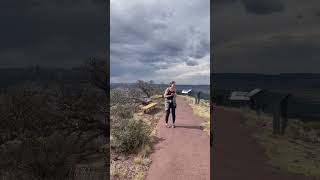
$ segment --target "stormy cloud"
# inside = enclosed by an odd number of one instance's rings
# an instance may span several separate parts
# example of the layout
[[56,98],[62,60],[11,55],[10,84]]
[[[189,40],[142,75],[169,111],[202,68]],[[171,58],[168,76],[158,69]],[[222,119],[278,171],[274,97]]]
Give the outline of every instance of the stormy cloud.
[[[173,1],[145,1],[141,0],[130,2],[123,0],[111,0],[110,34],[111,82],[133,82],[139,79],[148,80],[153,80],[156,82],[165,82],[171,79],[176,79],[177,83],[181,82],[188,83],[193,83],[192,79],[201,76],[205,76],[209,77],[210,41],[210,8],[210,0],[193,0],[186,2],[181,0]],[[203,78],[197,83],[208,84],[208,78]],[[208,74],[196,74],[199,68]]]
[[268,14],[276,12],[280,12],[284,11],[284,4],[280,1],[282,0],[242,0],[243,3],[247,12],[249,13],[262,14]]
[[[214,24],[213,28],[214,34],[214,47],[211,47],[214,55],[212,59],[212,67],[214,72],[249,73],[264,73],[268,74],[281,73],[320,73],[320,62],[317,60],[320,56],[320,37],[318,32],[320,32],[319,17],[317,17],[315,12],[317,12],[315,8],[320,6],[320,2],[315,0],[306,2],[300,1],[283,0],[277,2],[272,0],[267,3],[275,2],[283,4],[274,5],[262,3],[256,6],[262,6],[258,8],[254,5],[255,9],[248,14],[248,9],[244,8],[245,1],[235,1],[231,3],[222,3],[218,6],[213,7],[213,15],[211,20]],[[261,9],[261,13],[256,11]],[[254,3],[262,2],[259,0]]]
[[105,57],[106,52],[107,34],[107,5],[105,1],[99,0],[54,0],[50,1],[30,0],[5,0],[0,2],[0,19],[2,23],[0,30],[0,67],[22,67],[38,65],[42,66],[67,67],[79,66],[83,60],[91,56]]

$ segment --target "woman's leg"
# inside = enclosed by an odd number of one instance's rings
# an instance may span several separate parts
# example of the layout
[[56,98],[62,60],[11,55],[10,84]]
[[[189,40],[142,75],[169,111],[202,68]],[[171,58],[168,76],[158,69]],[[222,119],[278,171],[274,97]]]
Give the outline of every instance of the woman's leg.
[[165,121],[167,125],[168,121],[168,120],[170,112],[170,107],[167,111],[166,109],[166,112]]
[[175,111],[175,107],[172,107],[172,115],[173,125],[175,122],[175,116],[176,118]]

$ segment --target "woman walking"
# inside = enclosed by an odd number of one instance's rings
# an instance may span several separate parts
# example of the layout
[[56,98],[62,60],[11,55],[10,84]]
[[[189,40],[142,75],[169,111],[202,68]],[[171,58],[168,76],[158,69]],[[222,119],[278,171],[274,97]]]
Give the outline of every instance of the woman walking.
[[165,111],[166,109],[165,123],[166,127],[170,128],[170,126],[168,124],[168,119],[170,114],[170,110],[171,110],[172,116],[173,126],[171,127],[175,128],[175,117],[176,99],[176,90],[175,81],[170,81],[168,89],[167,87],[164,94],[165,102]]

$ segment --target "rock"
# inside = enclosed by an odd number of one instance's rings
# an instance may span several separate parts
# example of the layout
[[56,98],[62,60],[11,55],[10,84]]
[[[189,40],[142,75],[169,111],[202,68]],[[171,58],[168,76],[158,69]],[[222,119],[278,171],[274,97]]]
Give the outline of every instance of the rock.
[[121,160],[122,161],[126,159],[126,158],[122,156],[118,156],[118,160]]
[[146,166],[150,165],[152,161],[153,160],[148,159],[150,158],[145,158],[144,160],[143,158],[142,164]]
[[114,162],[115,161],[119,160],[118,157],[119,156],[114,156],[116,157],[113,157]]

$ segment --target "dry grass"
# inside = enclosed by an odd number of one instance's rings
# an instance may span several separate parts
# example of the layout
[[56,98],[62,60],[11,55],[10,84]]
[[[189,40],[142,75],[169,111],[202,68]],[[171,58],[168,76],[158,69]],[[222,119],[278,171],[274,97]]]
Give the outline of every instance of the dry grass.
[[148,156],[151,151],[151,145],[144,145],[141,149],[138,154],[130,156],[125,159],[114,161],[112,159],[110,169],[111,175],[111,179],[115,180],[130,179],[138,179],[136,180],[144,179],[145,173],[148,169],[151,163],[151,161],[148,157]]
[[110,168],[110,175],[111,179],[115,179],[113,180],[117,179],[122,180],[120,179],[125,179],[126,175],[124,171],[122,171],[122,170],[119,166],[119,164],[115,163],[111,163]]
[[76,170],[74,179],[81,180],[93,180],[98,178],[97,174],[94,169],[95,168],[89,167],[91,166],[87,166],[85,167],[77,168]]
[[150,146],[152,145],[147,144],[143,146],[140,151],[134,159],[134,161],[133,159],[134,164],[138,164],[138,165],[143,163],[146,158],[151,151],[151,147]]
[[187,96],[182,96],[186,98],[187,102],[192,108],[194,113],[196,114],[203,119],[204,122],[201,125],[206,133],[209,135],[210,135],[210,105],[209,101],[208,101],[201,99],[199,104],[195,104],[195,98]]
[[[136,156],[135,158],[134,156],[133,162],[135,165],[136,166],[142,166],[149,167],[150,163],[151,165],[151,161],[148,157],[152,150],[151,148],[152,144],[152,140],[150,143],[151,144],[146,144],[144,145]],[[135,174],[134,178],[132,179],[137,180],[143,180],[145,176],[145,170],[139,169]],[[152,132],[151,136],[153,140],[153,138],[154,136]]]
[[242,113],[247,120],[246,122],[247,126],[257,129],[256,133],[253,136],[258,139],[260,144],[264,147],[266,154],[270,161],[272,165],[281,169],[287,171],[313,177],[320,178],[320,141],[317,141],[317,138],[320,138],[318,134],[313,132],[319,132],[320,123],[303,124],[299,121],[291,119],[289,121],[285,136],[273,135],[272,130],[272,117],[269,115],[261,113],[260,115],[253,111],[247,108],[238,109],[234,108],[225,108],[233,111],[237,111]]
[[134,180],[144,180],[145,177],[145,173],[142,171],[140,171],[135,175]]
[[150,97],[150,98],[154,100],[157,99],[162,99],[162,95],[154,95]]
[[[114,160],[111,161],[111,165],[110,169],[111,173],[111,179],[115,180],[130,179],[139,180],[143,180],[145,177],[147,171],[151,163],[151,161],[148,157],[152,150],[151,146],[152,147],[156,139],[156,129],[155,129],[158,122],[163,116],[163,111],[155,111],[156,113],[145,114],[143,113],[135,113],[133,119],[141,119],[149,125],[150,125],[152,130],[150,134],[150,142],[147,144],[142,145],[142,146],[138,151],[137,153],[126,157],[125,159],[119,160],[114,161]],[[160,102],[157,103],[159,104],[157,108],[162,108],[159,106],[161,106]],[[154,97],[155,100],[159,97]],[[122,155],[120,156],[124,156],[126,155]]]
[[111,175],[111,179],[117,180],[128,179],[143,180],[146,173],[145,173],[148,169],[151,163],[151,161],[148,157],[148,156],[151,152],[151,148],[152,144],[145,144],[136,155],[131,156],[127,159],[122,161],[120,160],[111,162],[111,169],[110,167]]

